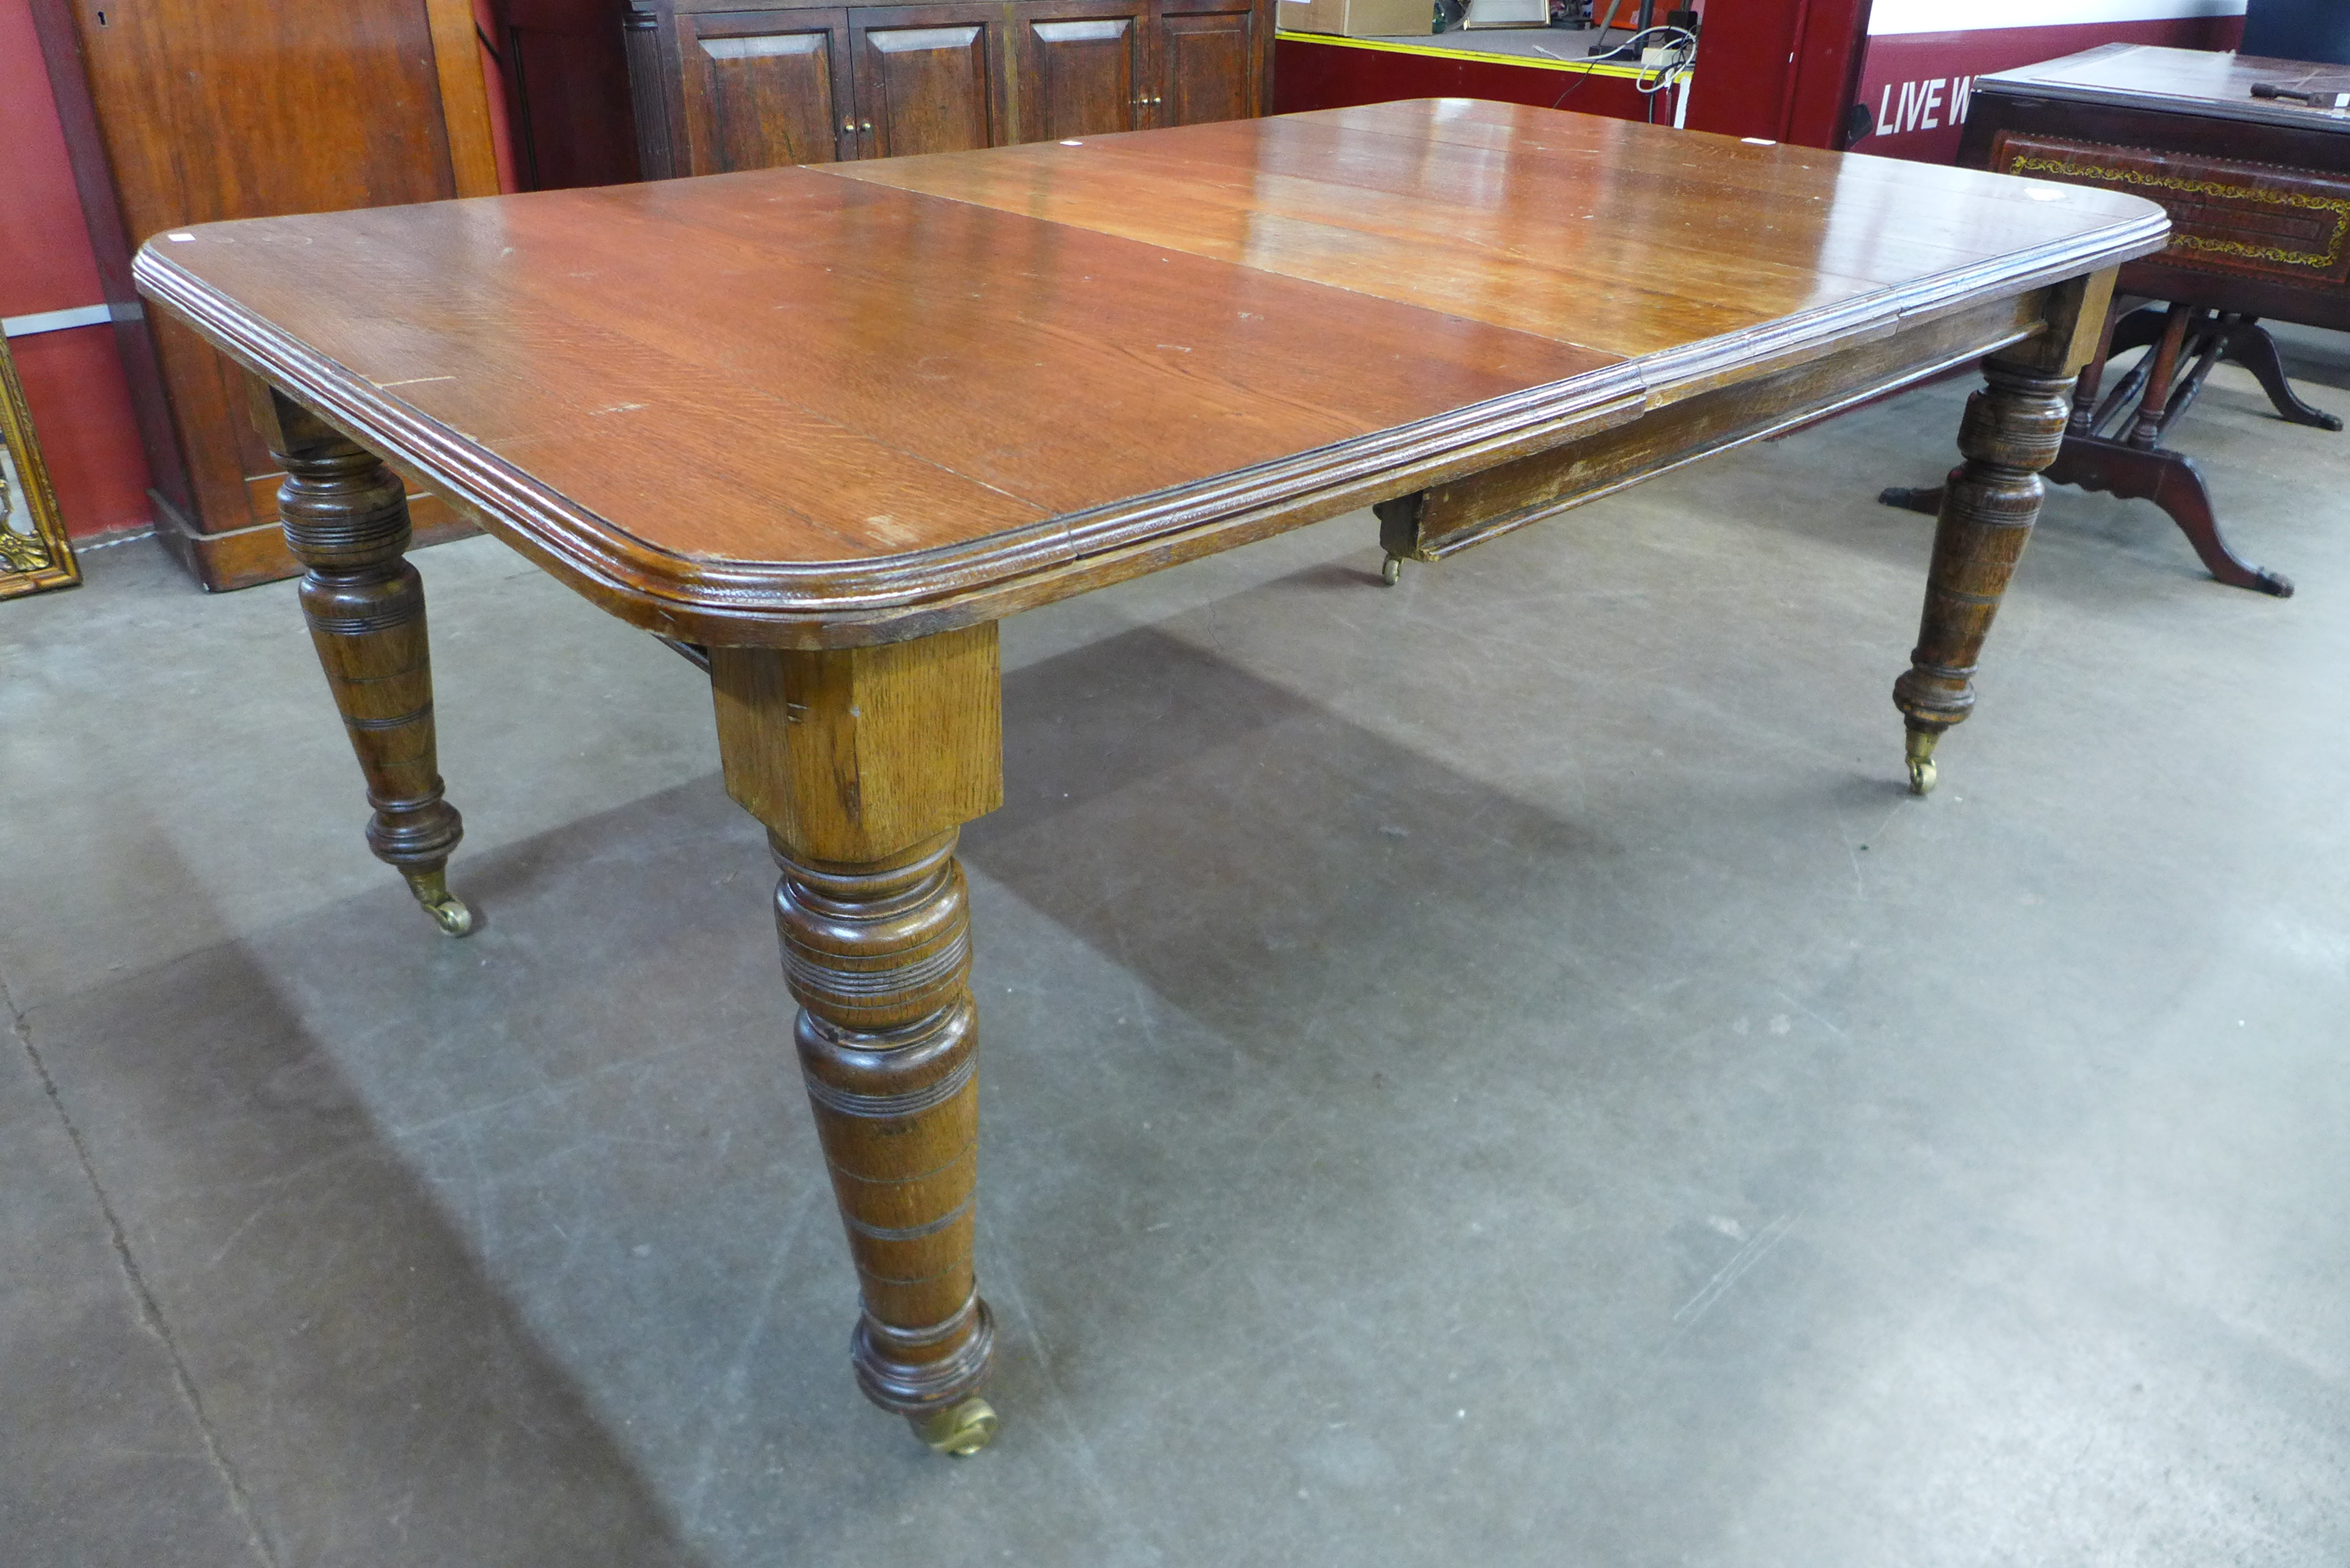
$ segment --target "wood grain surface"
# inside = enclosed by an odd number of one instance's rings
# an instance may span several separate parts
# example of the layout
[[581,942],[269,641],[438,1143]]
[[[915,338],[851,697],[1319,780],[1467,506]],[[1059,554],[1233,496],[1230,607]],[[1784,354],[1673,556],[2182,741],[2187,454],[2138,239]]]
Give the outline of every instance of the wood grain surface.
[[2073,198],[2012,182],[1985,185],[1961,172],[1690,134],[1661,139],[1646,124],[1463,100],[1378,105],[1125,136],[1005,149],[993,158],[904,158],[829,171],[842,177],[954,198],[1586,345],[1623,358],[1650,356],[1929,281],[1948,286],[1972,265],[2057,243],[2127,210],[2112,206],[2060,212]]
[[917,636],[1211,549],[1573,441],[1658,407],[2098,270],[2162,245],[2160,210],[2136,198],[1468,100],[1431,100],[942,155],[201,227],[141,253],[140,285],[231,353],[628,619],[693,641],[811,646]]
[[2350,92],[2350,67],[2325,62],[2288,60],[2229,52],[2112,43],[2076,54],[1979,78],[1976,90],[2096,105],[2162,110],[2205,118],[2224,117],[2246,123],[2274,125],[2310,134],[2350,136],[2350,111],[2316,109],[2303,104],[2252,97],[2251,87],[2261,82],[2298,91]]

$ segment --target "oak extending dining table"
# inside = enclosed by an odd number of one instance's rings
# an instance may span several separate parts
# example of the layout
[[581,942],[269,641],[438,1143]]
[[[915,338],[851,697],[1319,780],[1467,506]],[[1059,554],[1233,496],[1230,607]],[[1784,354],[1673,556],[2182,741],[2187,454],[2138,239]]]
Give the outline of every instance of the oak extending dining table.
[[1932,787],[1937,740],[1970,712],[1977,658],[2028,533],[2119,265],[2165,245],[2162,209],[2126,194],[1729,139],[1518,106],[1441,99],[944,154],[209,225],[156,235],[136,258],[139,286],[248,370],[255,419],[286,469],[280,502],[308,626],[368,784],[369,844],[453,936],[473,920],[445,878],[462,826],[437,771],[423,592],[408,545],[403,482],[427,486],[598,606],[677,645],[709,670],[726,788],[769,832],[795,1041],[862,1291],[850,1355],[862,1390],[943,1452],[975,1451],[997,1423],[982,1396],[994,1331],[972,1270],[977,1033],[958,829],[1001,801],[998,621],[1035,606],[1372,504],[1390,562],[1430,562],[1672,468],[1981,358],[1935,535],[1918,642],[1895,687],[1913,789]]

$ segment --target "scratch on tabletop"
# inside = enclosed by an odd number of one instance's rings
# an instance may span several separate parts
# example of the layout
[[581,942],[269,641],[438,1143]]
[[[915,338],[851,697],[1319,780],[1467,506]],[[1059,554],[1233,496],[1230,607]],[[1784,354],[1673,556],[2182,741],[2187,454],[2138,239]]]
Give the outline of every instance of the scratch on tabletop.
[[1790,1005],[1820,1023],[1841,1039],[1846,1037],[1846,1032],[1835,1023],[1808,1005],[1782,990],[1775,990],[1774,993]]
[[1783,1212],[1773,1220],[1740,1249],[1718,1272],[1672,1315],[1679,1334],[1691,1327],[1710,1311],[1742,1276],[1773,1250],[1791,1230],[1796,1215]]

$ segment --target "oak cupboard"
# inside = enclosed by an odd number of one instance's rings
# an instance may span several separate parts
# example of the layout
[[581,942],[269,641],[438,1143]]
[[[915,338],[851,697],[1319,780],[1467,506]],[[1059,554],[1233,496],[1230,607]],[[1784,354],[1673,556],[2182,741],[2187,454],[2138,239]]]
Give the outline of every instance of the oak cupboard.
[[[261,0],[35,0],[33,11],[150,462],[157,535],[207,588],[234,588],[299,572],[276,524],[282,466],[253,431],[242,372],[175,319],[146,316],[130,282],[130,253],[155,234],[216,220],[390,205],[498,192],[489,107],[470,0],[345,0],[330,5]],[[470,531],[436,496],[417,494],[411,506],[421,539]]]
[[899,5],[745,5],[740,0],[633,0],[626,24],[642,171],[652,178],[951,151],[1250,117],[1263,113],[1270,99],[1272,0],[1027,0]]

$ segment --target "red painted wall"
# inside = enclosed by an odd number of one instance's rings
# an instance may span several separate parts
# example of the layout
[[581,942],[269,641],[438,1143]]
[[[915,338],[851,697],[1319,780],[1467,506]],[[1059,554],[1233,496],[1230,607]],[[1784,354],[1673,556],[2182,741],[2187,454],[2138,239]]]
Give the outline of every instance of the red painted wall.
[[[1686,121],[1691,129],[1833,148],[1853,96],[1870,0],[1700,0],[1701,43]],[[1284,36],[1276,48],[1275,111],[1436,96],[1467,96],[1547,105],[1557,98],[1565,73],[1305,43]],[[1626,79],[1592,78],[1561,106],[1627,119],[1644,118],[1648,102]],[[1659,99],[1659,118],[1669,118],[1670,105]]]
[[[99,304],[102,295],[27,0],[0,2],[0,317],[15,317]],[[77,538],[149,524],[148,474],[111,327],[101,324],[10,338],[9,343],[67,530]]]
[[2200,49],[2232,49],[2242,33],[2242,16],[2216,16],[1880,36],[1869,39],[1856,99],[1868,109],[1875,130],[1850,144],[1853,151],[1919,161],[1948,163],[1956,160],[1968,94],[1974,78],[2120,42]]
[[1833,149],[1864,43],[1869,0],[1712,0],[1700,13],[1700,45],[1688,120],[1690,128]]
[[[1644,119],[1650,102],[1627,78],[1591,75],[1489,59],[1477,60],[1368,48],[1283,36],[1275,45],[1274,112],[1282,113],[1424,98],[1452,97],[1560,108],[1629,119]],[[1655,102],[1659,119],[1669,120],[1673,108],[1669,97],[1659,95]]]

